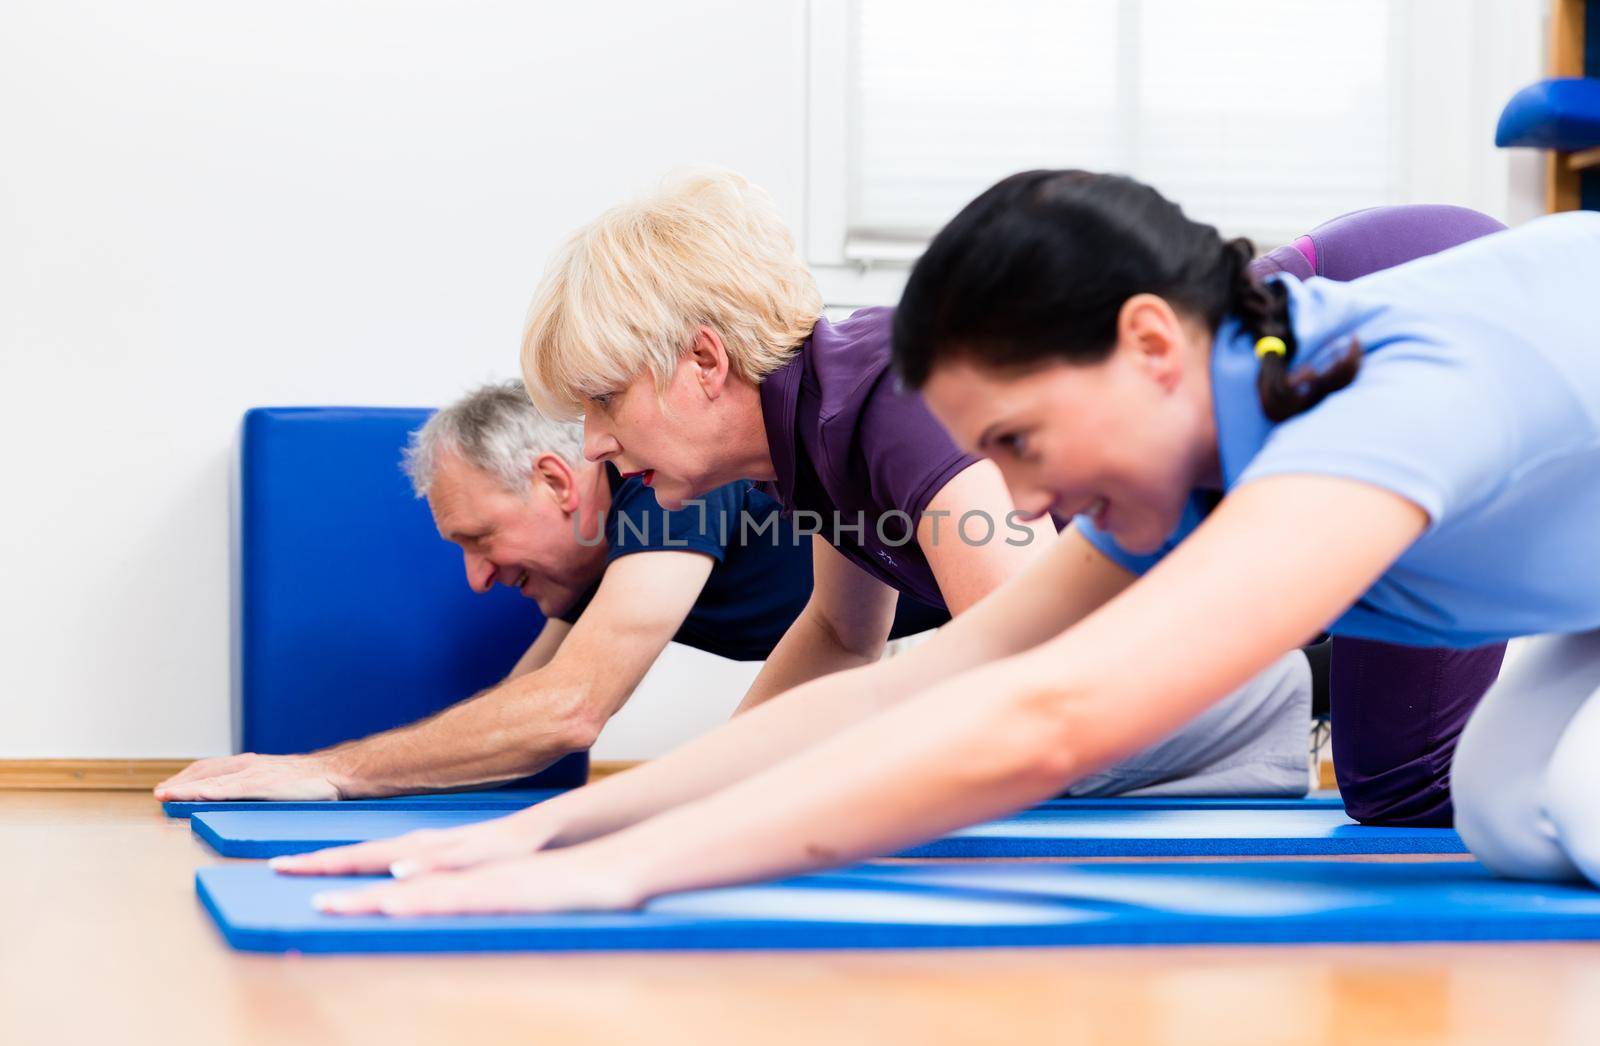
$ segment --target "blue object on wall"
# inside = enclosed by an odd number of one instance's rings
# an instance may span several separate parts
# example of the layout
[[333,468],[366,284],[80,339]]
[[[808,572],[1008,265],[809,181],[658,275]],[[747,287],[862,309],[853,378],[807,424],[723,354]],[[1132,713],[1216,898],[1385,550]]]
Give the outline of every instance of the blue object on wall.
[[[241,750],[271,753],[302,752],[415,721],[499,681],[537,635],[544,621],[534,603],[505,588],[478,596],[466,584],[459,551],[437,535],[426,503],[415,498],[398,462],[406,439],[432,412],[420,408],[256,408],[246,413],[242,426],[236,536],[236,726]],[[587,753],[567,757],[519,787],[561,788],[581,785],[587,777]]]
[[[1496,136],[1498,146],[1530,146],[1572,152],[1600,146],[1600,0],[1584,4],[1583,78],[1547,80],[1524,89],[1515,95],[1502,114]],[[1588,210],[1600,210],[1600,167],[1591,167],[1579,173],[1579,207]]]
[[1499,147],[1524,146],[1570,152],[1600,146],[1600,78],[1560,78],[1539,82],[1522,89],[1507,103],[1498,122],[1495,141]]

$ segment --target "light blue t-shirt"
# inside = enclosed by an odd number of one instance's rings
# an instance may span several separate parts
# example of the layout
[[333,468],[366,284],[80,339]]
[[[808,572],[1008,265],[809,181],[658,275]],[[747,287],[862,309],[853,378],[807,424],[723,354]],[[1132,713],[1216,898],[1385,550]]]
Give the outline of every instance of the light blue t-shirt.
[[[1471,647],[1523,635],[1600,629],[1600,213],[1577,212],[1546,217],[1349,283],[1284,277],[1298,349],[1294,364],[1326,366],[1356,336],[1364,351],[1357,380],[1307,412],[1274,426],[1258,405],[1253,340],[1230,318],[1218,329],[1211,365],[1222,474],[1226,491],[1259,478],[1287,474],[1323,474],[1356,479],[1398,493],[1428,512],[1429,528],[1329,631],[1339,634],[1413,645]],[[1218,501],[1217,492],[1196,491],[1178,528],[1157,554],[1131,555],[1081,517],[1075,523],[1088,539],[1119,564],[1141,574],[1186,537]]]

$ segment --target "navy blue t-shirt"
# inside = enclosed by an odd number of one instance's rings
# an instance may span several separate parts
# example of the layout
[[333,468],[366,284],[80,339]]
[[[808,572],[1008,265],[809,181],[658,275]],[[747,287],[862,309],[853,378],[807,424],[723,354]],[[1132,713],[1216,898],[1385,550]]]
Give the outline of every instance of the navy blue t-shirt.
[[[711,556],[715,565],[674,641],[734,660],[764,660],[804,607],[813,585],[811,539],[795,532],[793,519],[784,516],[778,503],[745,480],[727,484],[670,512],[659,505],[652,489],[639,478],[624,479],[609,465],[605,466],[613,498],[604,520],[608,564],[625,555],[656,551],[691,551]],[[946,613],[901,596],[892,638],[935,628],[949,619]],[[571,623],[577,620],[600,586],[598,581],[558,618]]]

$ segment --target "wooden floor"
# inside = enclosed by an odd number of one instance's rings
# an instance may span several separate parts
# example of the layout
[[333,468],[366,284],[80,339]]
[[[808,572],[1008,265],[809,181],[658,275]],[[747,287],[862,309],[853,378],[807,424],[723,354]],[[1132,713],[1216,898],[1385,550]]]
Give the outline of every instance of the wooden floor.
[[274,1043],[565,1043],[1035,1043],[1039,1042],[1194,1043],[1583,1043],[1600,1042],[1600,945],[1145,948],[904,952],[329,958],[240,955],[227,950],[193,897],[192,870],[218,860],[190,837],[187,821],[165,819],[149,796],[131,793],[0,792],[0,1043]]

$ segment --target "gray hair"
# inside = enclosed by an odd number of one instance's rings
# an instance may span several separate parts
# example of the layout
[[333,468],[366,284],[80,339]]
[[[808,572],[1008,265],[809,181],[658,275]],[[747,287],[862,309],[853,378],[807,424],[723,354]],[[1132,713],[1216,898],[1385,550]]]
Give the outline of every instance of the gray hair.
[[554,453],[573,466],[581,461],[583,436],[581,422],[550,419],[532,404],[521,381],[514,380],[483,385],[449,406],[438,411],[422,427],[411,433],[401,464],[419,498],[426,497],[433,483],[441,455],[452,454],[500,479],[509,491],[526,493],[532,461],[542,453]]

